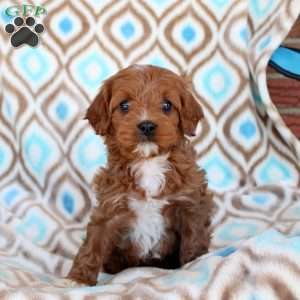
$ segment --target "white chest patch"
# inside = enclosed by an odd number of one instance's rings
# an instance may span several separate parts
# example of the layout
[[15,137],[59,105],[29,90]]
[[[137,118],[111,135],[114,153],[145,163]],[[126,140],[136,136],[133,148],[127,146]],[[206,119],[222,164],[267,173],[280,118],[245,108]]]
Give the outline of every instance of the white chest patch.
[[146,193],[147,197],[154,197],[158,195],[163,189],[165,185],[166,181],[165,174],[170,168],[170,163],[168,159],[169,154],[162,155],[140,161],[136,163],[131,166],[131,173],[135,179],[135,183],[141,187]]
[[161,213],[163,206],[167,204],[166,200],[151,199],[151,198],[145,201],[135,199],[131,199],[129,203],[130,209],[135,213],[136,217],[136,222],[133,227],[129,237],[132,242],[136,243],[139,247],[141,252],[139,256],[144,257],[151,251],[155,250],[155,248],[159,243],[165,232],[165,226],[164,219]]

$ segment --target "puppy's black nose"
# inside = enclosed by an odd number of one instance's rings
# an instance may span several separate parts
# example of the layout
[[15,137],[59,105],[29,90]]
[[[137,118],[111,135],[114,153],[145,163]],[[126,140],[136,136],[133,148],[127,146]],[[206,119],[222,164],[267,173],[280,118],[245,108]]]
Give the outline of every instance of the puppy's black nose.
[[145,136],[149,137],[154,135],[155,129],[158,126],[152,122],[147,120],[148,121],[143,121],[137,125],[137,126],[142,134]]

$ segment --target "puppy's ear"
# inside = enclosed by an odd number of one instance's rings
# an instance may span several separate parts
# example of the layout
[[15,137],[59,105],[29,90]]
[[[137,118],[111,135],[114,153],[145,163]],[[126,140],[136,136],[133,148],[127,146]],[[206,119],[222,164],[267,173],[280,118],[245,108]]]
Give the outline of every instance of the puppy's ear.
[[181,125],[183,132],[185,135],[194,136],[198,122],[203,118],[203,112],[200,105],[188,88],[186,88],[182,95],[181,100],[182,107],[180,113]]
[[110,85],[106,82],[105,81],[100,91],[87,110],[85,117],[89,122],[94,129],[97,134],[104,136],[108,133],[108,130],[111,122],[111,118],[109,110],[109,104],[111,96],[111,92]]

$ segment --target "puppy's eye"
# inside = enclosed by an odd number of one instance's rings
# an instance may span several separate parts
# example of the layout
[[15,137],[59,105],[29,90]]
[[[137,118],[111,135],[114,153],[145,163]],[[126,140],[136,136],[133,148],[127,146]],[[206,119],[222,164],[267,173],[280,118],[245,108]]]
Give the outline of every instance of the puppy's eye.
[[165,99],[164,101],[163,99],[162,105],[162,109],[164,113],[169,113],[172,109],[172,104],[169,100]]
[[123,112],[128,112],[129,110],[129,101],[127,100],[123,100],[119,105],[120,110]]

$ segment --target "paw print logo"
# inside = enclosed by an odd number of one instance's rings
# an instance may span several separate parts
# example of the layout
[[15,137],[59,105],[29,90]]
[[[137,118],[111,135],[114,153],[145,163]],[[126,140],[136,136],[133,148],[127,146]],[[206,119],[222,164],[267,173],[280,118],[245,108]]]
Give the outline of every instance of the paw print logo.
[[26,44],[32,47],[33,47],[37,46],[39,39],[39,38],[38,34],[42,33],[44,30],[44,26],[41,24],[36,24],[35,26],[35,19],[32,17],[27,17],[24,24],[24,19],[20,17],[16,17],[14,20],[14,25],[12,24],[8,24],[6,25],[5,30],[7,33],[12,34],[11,37],[11,42],[12,46],[17,47],[23,44]]

